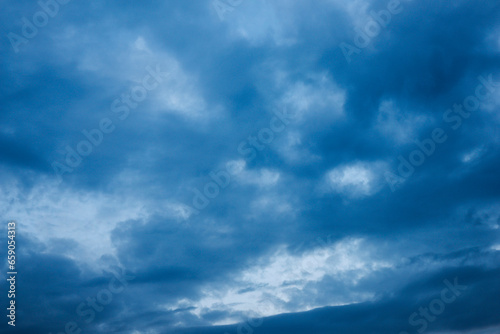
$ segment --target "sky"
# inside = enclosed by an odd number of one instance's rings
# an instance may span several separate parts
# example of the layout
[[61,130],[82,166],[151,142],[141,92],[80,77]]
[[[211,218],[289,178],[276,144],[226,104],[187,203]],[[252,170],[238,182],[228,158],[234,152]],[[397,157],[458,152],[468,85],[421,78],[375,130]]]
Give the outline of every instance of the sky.
[[[0,0],[0,214],[3,224],[0,233],[2,333],[236,334],[297,333],[492,334],[500,332],[500,115],[500,2],[493,0],[476,1],[394,0],[177,0],[155,1]],[[8,297],[8,222],[16,221],[16,269],[15,298]],[[8,309],[11,300],[16,300],[15,326],[9,324]]]

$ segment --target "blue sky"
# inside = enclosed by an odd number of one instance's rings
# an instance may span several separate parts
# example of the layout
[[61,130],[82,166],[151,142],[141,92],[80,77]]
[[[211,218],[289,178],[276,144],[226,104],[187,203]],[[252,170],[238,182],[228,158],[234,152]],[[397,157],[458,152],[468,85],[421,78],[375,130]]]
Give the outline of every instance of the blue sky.
[[[135,334],[186,333],[376,333],[491,334],[500,332],[500,179],[498,171],[500,164],[500,3],[496,1],[365,0],[271,1],[259,0],[75,1],[0,1],[0,208],[5,227],[0,255],[7,258],[7,221],[17,221],[17,321],[15,329],[2,322],[2,332],[33,333],[112,333]],[[1,291],[8,292],[6,260],[1,273]]]

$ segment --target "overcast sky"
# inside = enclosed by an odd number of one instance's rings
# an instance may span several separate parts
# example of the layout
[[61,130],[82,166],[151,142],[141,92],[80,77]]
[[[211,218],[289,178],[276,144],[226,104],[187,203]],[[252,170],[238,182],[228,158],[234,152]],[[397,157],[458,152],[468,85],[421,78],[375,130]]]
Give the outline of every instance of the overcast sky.
[[17,221],[17,325],[13,329],[2,312],[2,333],[119,333],[123,334],[204,333],[238,334],[297,333],[492,334],[500,332],[500,115],[500,1],[393,0],[250,0],[80,1],[74,0],[0,1],[0,213],[4,226],[0,241],[2,307],[7,307],[7,221]]

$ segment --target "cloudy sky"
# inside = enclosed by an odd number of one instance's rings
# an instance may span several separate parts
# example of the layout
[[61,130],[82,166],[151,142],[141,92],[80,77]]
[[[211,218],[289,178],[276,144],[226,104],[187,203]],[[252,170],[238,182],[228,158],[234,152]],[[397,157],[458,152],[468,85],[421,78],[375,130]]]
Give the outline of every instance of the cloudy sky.
[[0,1],[0,210],[2,219],[0,291],[2,307],[7,307],[7,222],[17,221],[16,327],[11,327],[3,314],[2,333],[252,334],[257,333],[492,334],[500,332],[500,116],[500,1],[393,0],[252,0],[80,1],[74,0]]

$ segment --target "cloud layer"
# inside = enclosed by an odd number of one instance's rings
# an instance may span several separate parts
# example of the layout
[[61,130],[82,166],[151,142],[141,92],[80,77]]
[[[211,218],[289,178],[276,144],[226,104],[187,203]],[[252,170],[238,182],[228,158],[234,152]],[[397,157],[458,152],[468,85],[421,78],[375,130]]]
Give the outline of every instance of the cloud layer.
[[[107,2],[42,0],[5,3],[1,16],[0,69],[0,210],[4,221],[17,220],[18,243],[18,333],[56,333],[81,329],[83,333],[415,333],[419,332],[489,334],[499,331],[500,188],[499,167],[500,47],[500,4],[496,1],[470,1],[322,0],[318,2],[246,0]],[[5,263],[0,290],[8,292]],[[1,247],[0,256],[7,256],[7,247]]]

